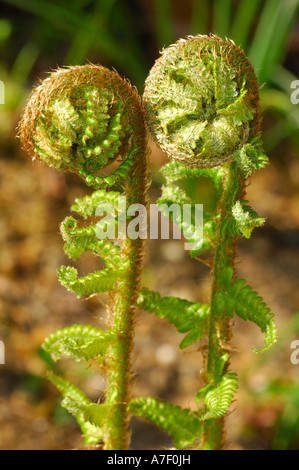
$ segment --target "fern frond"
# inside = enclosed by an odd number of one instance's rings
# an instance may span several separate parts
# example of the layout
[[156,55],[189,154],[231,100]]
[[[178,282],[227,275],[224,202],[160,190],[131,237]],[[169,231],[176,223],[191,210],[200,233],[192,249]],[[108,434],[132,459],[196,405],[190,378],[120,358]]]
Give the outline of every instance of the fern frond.
[[216,228],[216,222],[214,218],[211,214],[205,213],[203,220],[203,236],[201,246],[196,247],[196,243],[194,246],[194,241],[191,239],[189,242],[193,244],[193,248],[190,251],[190,257],[196,257],[208,250],[215,244]]
[[70,382],[52,372],[48,371],[47,373],[48,377],[64,397],[69,397],[76,401],[76,402],[88,405],[90,401],[81,390]]
[[199,418],[203,421],[210,419],[216,419],[220,418],[226,414],[232,402],[235,393],[238,387],[237,382],[237,375],[234,373],[227,373],[221,377],[220,381],[216,384],[209,384],[202,388],[197,395],[196,399],[197,403],[202,399],[206,409],[205,413]]
[[191,198],[187,195],[185,191],[177,186],[178,185],[173,185],[162,186],[162,193],[160,197],[157,201],[158,205],[164,204],[169,205],[174,204],[178,204],[182,206],[184,204],[193,204],[193,202]]
[[189,409],[184,409],[179,406],[157,400],[159,399],[151,398],[141,398],[130,400],[129,409],[131,414],[144,418],[166,431],[170,434],[174,441],[175,447],[178,449],[184,449],[193,443],[196,439],[200,438],[202,428],[202,424],[196,413],[192,413]]
[[220,56],[215,56],[212,62],[214,83],[214,91],[217,107],[219,109],[229,106],[229,104],[235,102],[239,94],[237,88],[235,79],[236,73],[231,67],[227,66]]
[[249,239],[251,235],[253,229],[264,224],[266,219],[259,217],[257,213],[247,204],[249,202],[244,200],[243,202],[237,201],[232,208],[232,213],[236,223],[236,227],[240,234]]
[[70,357],[80,361],[84,359],[88,360],[105,354],[107,348],[115,338],[114,330],[104,331],[94,327],[78,324],[57,331],[49,336],[43,343],[42,348],[50,355],[55,362],[64,357]]
[[243,173],[246,179],[248,177],[256,170],[264,168],[268,165],[269,161],[267,156],[265,155],[260,137],[256,136],[247,143],[241,147],[242,148],[235,153],[235,158],[239,168]]
[[[245,320],[249,320],[259,326],[262,332],[266,335],[264,340],[266,345],[260,352],[266,351],[269,347],[275,343],[277,339],[276,326],[273,320],[274,315],[260,296],[249,286],[244,286],[240,291],[238,295],[235,299],[235,311],[238,316]],[[253,349],[255,352],[259,352],[257,350]]]
[[101,292],[106,292],[115,290],[119,279],[119,274],[116,270],[112,270],[108,268],[101,271],[95,272],[88,275],[84,277],[78,278],[78,271],[73,267],[67,267],[63,266],[59,269],[57,269],[58,276],[60,283],[70,291],[75,293],[79,299],[84,295],[89,295]]
[[[196,219],[196,214],[191,209],[195,205],[184,190],[175,185],[169,185],[162,187],[162,194],[157,202],[161,211],[165,216],[169,216],[169,208],[174,204],[179,206],[180,210],[176,210],[170,213],[170,217],[177,226],[179,226],[188,242],[192,247],[190,251],[190,256],[195,257],[209,249],[214,242],[213,238],[214,232],[214,223],[213,219],[206,216],[203,221],[203,225],[200,230],[201,221]],[[190,215],[190,220],[185,220],[184,215],[184,205],[186,205],[188,204],[191,210]]]
[[263,349],[259,350],[252,348],[253,351],[257,353],[264,352],[268,350],[272,345],[276,343],[278,339],[277,328],[274,320],[270,320],[265,330],[265,337],[264,341],[266,345]]
[[112,172],[109,176],[103,177],[92,177],[90,181],[90,174],[85,179],[86,183],[90,186],[94,186],[95,189],[100,189],[104,187],[109,187],[117,184],[125,187],[126,181],[129,177],[129,170],[134,166],[135,162],[133,155],[138,152],[139,148],[135,145],[128,154],[128,156],[124,162],[120,164],[118,168]]
[[79,420],[94,426],[96,429],[100,429],[104,426],[107,416],[107,410],[111,409],[111,405],[103,404],[99,404],[93,403],[85,404],[78,402],[70,397],[65,397],[61,404],[65,408],[79,421]]
[[253,118],[256,111],[249,108],[246,104],[247,96],[246,98],[247,90],[244,90],[244,82],[243,86],[237,99],[226,107],[218,110],[218,114],[224,116],[234,125],[243,126],[241,125],[245,124]]
[[183,340],[180,345],[181,348],[185,348],[197,340],[202,338],[206,331],[208,315],[210,310],[208,305],[204,304],[190,302],[186,300],[174,297],[161,297],[159,293],[158,293],[143,287],[137,301],[137,305],[142,309],[150,313],[155,313],[160,319],[166,319],[177,328],[180,333],[190,332]]
[[71,208],[71,210],[76,212],[86,219],[87,218],[95,215],[98,207],[109,204],[116,210],[118,209],[118,203],[119,197],[122,193],[115,191],[108,191],[102,189],[94,192],[90,196],[86,196],[82,199],[76,199],[74,204]]
[[160,170],[163,176],[167,179],[167,183],[170,184],[186,178],[205,177],[213,179],[216,187],[218,187],[223,178],[224,174],[224,169],[220,166],[212,168],[206,169],[193,167],[189,167],[178,161],[172,159],[172,161],[163,166]]
[[[226,289],[224,292],[218,293],[218,300],[219,308],[225,307],[228,315],[232,317],[235,312],[241,319],[251,321],[258,325],[263,333],[265,333],[265,342],[266,346],[259,352],[263,352],[267,350],[270,346],[276,342],[277,336],[275,322],[273,321],[274,315],[260,296],[250,286],[246,285],[246,281],[242,279],[237,280],[231,287],[231,282],[233,274],[233,268],[227,268],[223,274],[226,281]],[[253,349],[256,353],[258,350]]]
[[85,179],[87,186],[93,186],[97,190],[105,190],[104,188],[110,187],[117,184],[125,187],[125,183],[129,176],[129,171],[134,164],[134,158],[130,158],[138,151],[138,147],[134,147],[129,153],[130,157],[126,158],[124,162],[119,165],[119,167],[106,177],[102,177],[90,175],[89,171],[81,170],[79,173],[82,178]]
[[227,215],[223,221],[221,227],[221,236],[225,237],[227,233],[232,237],[238,237],[242,236],[249,239],[254,228],[261,226],[265,223],[265,219],[261,217],[248,205],[248,200],[242,201],[236,201],[231,210]]
[[[64,398],[67,398],[83,406],[88,406],[91,404],[90,400],[86,397],[82,391],[68,381],[57,375],[51,372],[48,372],[48,376],[51,381],[61,393]],[[85,445],[95,444],[99,442],[102,438],[102,433],[100,429],[89,422],[86,422],[81,416],[77,416],[77,421],[85,438]],[[63,401],[61,406],[64,406]]]
[[90,251],[100,256],[104,260],[107,267],[110,268],[116,268],[119,270],[125,270],[128,264],[126,257],[122,255],[120,246],[115,244],[113,241],[106,239],[101,239],[97,238],[96,229],[97,231],[97,225],[89,226],[90,227],[77,228],[78,222],[72,217],[67,217],[62,223],[60,229],[63,239],[65,242],[64,249],[70,258],[75,260],[80,257],[83,252]]

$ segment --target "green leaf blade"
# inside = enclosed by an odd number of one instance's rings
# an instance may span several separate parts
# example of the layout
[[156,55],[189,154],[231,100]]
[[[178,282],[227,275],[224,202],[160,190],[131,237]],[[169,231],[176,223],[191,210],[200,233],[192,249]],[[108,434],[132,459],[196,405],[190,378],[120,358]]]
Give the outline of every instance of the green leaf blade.
[[202,429],[202,424],[196,413],[192,413],[191,411],[172,404],[160,401],[157,399],[149,397],[151,398],[141,398],[135,399],[130,402],[129,409],[132,414],[143,418],[155,424],[169,433],[172,437],[177,449],[183,449],[194,443],[195,440],[200,438]]

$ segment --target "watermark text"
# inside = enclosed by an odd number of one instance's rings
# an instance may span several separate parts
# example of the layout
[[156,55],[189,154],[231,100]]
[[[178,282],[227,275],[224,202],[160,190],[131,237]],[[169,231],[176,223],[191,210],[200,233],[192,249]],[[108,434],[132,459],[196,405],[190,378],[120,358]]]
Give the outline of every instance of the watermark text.
[[5,364],[5,347],[4,342],[0,340],[0,365],[3,364]]
[[290,346],[292,350],[293,348],[294,350],[290,356],[290,360],[292,364],[297,365],[299,364],[299,340],[293,340]]
[[299,104],[299,80],[293,80],[291,84],[291,89],[295,89],[294,90],[291,94],[290,100],[291,98],[291,103],[296,105]]
[[[169,205],[165,204],[150,204],[149,211],[143,204],[132,204],[127,209],[125,196],[119,196],[116,203],[107,203],[100,206],[96,209],[95,215],[102,218],[96,225],[95,232],[98,239],[116,239],[123,240],[128,238],[132,240],[141,239],[171,239],[181,239],[183,235],[187,241],[184,245],[184,249],[189,251],[195,249],[200,249],[203,242],[203,204],[180,204],[174,203]],[[172,230],[169,228],[172,220]]]

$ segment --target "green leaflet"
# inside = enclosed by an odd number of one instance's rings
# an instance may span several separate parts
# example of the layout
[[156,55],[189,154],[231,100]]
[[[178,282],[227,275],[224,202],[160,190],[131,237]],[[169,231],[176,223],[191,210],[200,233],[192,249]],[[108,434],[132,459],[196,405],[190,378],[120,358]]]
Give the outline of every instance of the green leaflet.
[[220,166],[212,168],[206,169],[199,168],[193,167],[188,167],[182,163],[175,160],[172,160],[161,168],[161,172],[163,176],[167,179],[167,183],[170,184],[186,178],[193,178],[201,176],[213,179],[216,187],[218,187],[224,175],[224,169]]
[[263,300],[250,286],[246,285],[246,282],[243,278],[238,280],[231,286],[233,275],[233,268],[226,268],[223,274],[223,278],[225,282],[225,291],[217,293],[218,315],[221,311],[221,309],[225,307],[227,313],[231,318],[235,313],[244,320],[249,320],[258,325],[263,333],[265,333],[265,342],[266,346],[260,351],[253,349],[256,352],[264,352],[273,344],[277,341],[277,336],[275,323],[273,320],[274,315]]
[[75,260],[79,258],[83,252],[88,251],[92,252],[100,256],[105,262],[107,268],[116,268],[119,270],[125,270],[128,263],[125,257],[121,252],[121,247],[115,244],[114,242],[107,239],[99,239],[97,236],[97,225],[90,226],[88,227],[78,228],[78,222],[74,218],[69,216],[62,223],[60,228],[63,239],[65,241],[64,250],[69,256],[71,258]]
[[117,211],[119,197],[121,193],[116,191],[108,191],[101,189],[103,190],[98,190],[93,192],[91,196],[85,196],[84,198],[75,200],[75,204],[71,207],[72,211],[76,212],[83,216],[85,219],[91,216],[94,216],[98,207],[102,205],[111,204]]
[[250,206],[246,204],[249,201],[237,201],[232,209],[232,213],[235,220],[237,230],[245,237],[249,239],[254,228],[262,225],[265,223],[265,219],[261,218],[257,214]]
[[[48,372],[48,376],[51,381],[57,388],[65,399],[78,404],[79,405],[88,407],[91,403],[81,390],[72,384],[68,381],[59,376],[58,376],[51,372]],[[85,438],[85,444],[88,445],[98,443],[102,437],[102,433],[100,429],[86,420],[83,415],[78,413],[76,417],[78,423]],[[68,409],[67,401],[62,400],[62,406]]]
[[85,179],[87,186],[91,186],[98,190],[102,190],[106,187],[110,187],[117,184],[124,186],[124,180],[129,177],[129,171],[134,165],[134,159],[130,158],[139,150],[138,147],[133,147],[133,149],[129,152],[129,156],[124,162],[120,164],[118,168],[113,171],[112,173],[105,177],[96,176],[90,175],[87,171],[83,170],[79,171],[80,176]]
[[218,110],[218,114],[221,115],[226,116],[227,119],[230,120],[232,125],[236,125],[241,126],[249,121],[254,117],[255,111],[247,107],[246,102],[246,98],[247,90],[244,89],[245,83],[244,81],[241,92],[240,90],[240,94],[238,97],[233,103],[229,104],[226,108]]
[[243,236],[248,239],[249,239],[254,228],[261,226],[265,223],[265,219],[259,216],[248,204],[247,199],[242,201],[236,201],[231,210],[227,215],[223,221],[221,227],[221,235],[223,238],[227,232],[231,237],[238,236]]
[[205,406],[206,410],[200,418],[203,422],[210,419],[216,419],[220,418],[226,414],[230,406],[233,399],[235,393],[238,387],[237,382],[237,375],[234,373],[227,373],[221,377],[218,383],[214,384],[209,384],[203,387],[198,393],[196,399],[197,404],[202,399]]
[[68,381],[57,375],[51,372],[48,372],[48,377],[61,393],[64,397],[70,397],[74,400],[75,400],[79,403],[85,404],[89,404],[91,402],[90,401],[81,390],[72,384]]
[[179,345],[183,349],[199,339],[201,339],[206,332],[209,312],[210,310],[208,305],[204,304],[190,302],[186,300],[174,297],[166,297],[162,298],[159,293],[158,293],[143,287],[137,301],[137,305],[142,309],[150,313],[154,312],[159,318],[166,319],[177,328],[180,333],[184,333],[189,332]]
[[42,348],[50,355],[55,362],[64,357],[70,357],[75,359],[78,361],[92,359],[105,354],[107,348],[115,338],[115,334],[113,330],[105,331],[99,329],[91,326],[85,326],[78,324],[57,331],[49,336],[43,343]]
[[[191,199],[187,195],[184,190],[175,185],[170,184],[170,185],[162,187],[162,194],[157,202],[162,213],[166,216],[170,216],[174,223],[180,228],[188,242],[192,245],[192,249],[189,252],[191,257],[195,257],[209,249],[214,242],[215,224],[214,219],[205,213],[204,216],[202,231],[200,229],[200,221],[196,219],[196,213],[192,210],[195,206]],[[190,209],[190,217],[188,211],[185,212],[189,217],[184,216],[184,205],[189,205]],[[172,204],[175,204],[179,206],[180,210],[179,211],[176,205],[176,210],[170,212]]]
[[268,158],[265,154],[263,149],[263,145],[259,136],[256,136],[247,143],[241,147],[241,149],[237,150],[234,155],[239,168],[244,175],[245,178],[249,177],[255,170],[261,169],[266,167],[269,162]]
[[171,204],[177,204],[181,205],[186,204],[193,204],[193,203],[190,197],[186,194],[184,190],[180,188],[176,185],[168,185],[162,187],[162,193],[161,197],[157,201],[159,205],[163,204],[164,203],[168,205]]
[[62,402],[62,406],[68,410],[72,414],[73,414],[78,421],[83,421],[88,423],[97,429],[101,429],[104,425],[106,421],[107,415],[107,410],[111,409],[111,405],[91,403],[87,404],[78,402],[70,397],[66,397]]
[[[227,107],[235,103],[242,94],[242,89],[238,92],[235,79],[236,77],[236,72],[224,61],[220,55],[215,58],[210,59],[212,63],[214,80],[215,93],[216,103],[218,110],[218,112],[223,111],[223,107]],[[240,93],[239,97],[238,93]],[[244,84],[244,78],[243,81]]]
[[172,436],[176,448],[181,449],[185,448],[194,443],[195,440],[200,438],[202,428],[202,424],[198,417],[197,413],[193,413],[188,409],[184,409],[178,406],[155,399],[156,398],[140,398],[131,400],[129,407],[131,414],[144,418],[166,431]]
[[107,269],[97,272],[91,273],[84,277],[78,278],[78,271],[73,267],[67,267],[63,266],[59,269],[57,269],[58,276],[60,283],[70,291],[75,293],[79,299],[84,295],[90,295],[96,293],[110,291],[115,290],[119,279],[119,273],[114,270]]

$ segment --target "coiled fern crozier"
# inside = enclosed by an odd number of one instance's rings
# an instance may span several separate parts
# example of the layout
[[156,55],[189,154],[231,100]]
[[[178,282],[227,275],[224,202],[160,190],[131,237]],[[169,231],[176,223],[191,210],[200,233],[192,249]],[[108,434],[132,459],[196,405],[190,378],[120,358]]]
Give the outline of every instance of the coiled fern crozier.
[[[169,415],[176,416],[172,426],[167,426],[179,447],[190,445],[197,449],[219,449],[224,445],[223,430],[224,416],[229,408],[237,388],[237,375],[229,370],[229,341],[231,337],[231,325],[234,314],[256,323],[265,335],[265,350],[276,341],[276,330],[271,311],[257,294],[241,279],[234,281],[234,264],[237,238],[241,236],[249,238],[253,229],[265,223],[244,199],[246,180],[254,171],[265,167],[269,161],[263,152],[260,136],[259,86],[252,66],[244,53],[231,41],[214,36],[198,36],[182,40],[164,50],[161,57],[157,60],[147,79],[144,95],[144,103],[147,122],[150,133],[167,156],[173,159],[161,169],[166,181],[159,203],[168,205],[194,203],[177,183],[184,178],[208,177],[214,182],[218,196],[218,204],[214,213],[204,214],[203,229],[203,240],[189,239],[192,244],[190,255],[196,258],[209,248],[214,247],[214,257],[212,271],[212,292],[210,305],[193,304],[180,299],[164,298],[144,291],[139,298],[139,305],[176,325],[180,332],[189,332],[180,345],[185,347],[207,334],[209,347],[204,355],[206,385],[200,389],[196,397],[196,403],[203,402],[204,406],[194,413],[168,409]],[[151,413],[147,411],[147,417],[167,430],[165,422],[158,414],[163,411],[163,405],[153,401]],[[140,402],[137,406],[143,412],[144,403]],[[194,227],[190,226],[190,233],[194,233]],[[185,231],[185,221],[180,226]],[[178,430],[185,418],[185,424]],[[196,426],[193,417],[197,417]],[[184,433],[183,428],[190,430]]]
[[[62,267],[58,272],[60,282],[79,297],[101,292],[110,292],[110,299],[107,332],[88,325],[75,325],[58,331],[45,340],[44,348],[55,361],[65,356],[80,360],[97,359],[107,377],[107,389],[104,404],[93,403],[73,384],[51,372],[49,376],[64,397],[62,404],[76,417],[88,444],[102,442],[104,449],[127,449],[129,445],[127,429],[131,414],[142,417],[162,428],[172,436],[176,448],[219,449],[224,445],[223,424],[237,388],[237,375],[228,368],[232,319],[235,314],[258,325],[265,336],[265,350],[277,340],[273,315],[260,296],[242,279],[234,281],[234,264],[237,237],[249,238],[253,229],[265,223],[244,199],[246,179],[255,171],[266,166],[267,158],[263,153],[260,134],[259,89],[253,68],[243,52],[230,41],[214,36],[199,36],[180,41],[166,49],[154,66],[146,82],[144,97],[144,109],[149,131],[171,161],[162,168],[166,183],[158,202],[162,209],[178,203],[183,214],[183,204],[195,204],[178,183],[185,178],[208,177],[217,189],[218,203],[214,213],[203,213],[203,239],[196,239],[196,218],[173,220],[180,225],[190,244],[190,255],[197,259],[204,251],[214,248],[211,300],[209,304],[195,303],[175,297],[161,297],[159,293],[139,287],[143,250],[143,238],[130,239],[120,236],[118,241],[98,238],[98,229],[105,227],[110,234],[109,220],[105,219],[89,227],[79,227],[76,218],[67,217],[61,226],[66,253],[75,260],[85,251],[91,251],[103,259],[106,266],[104,270],[79,278],[76,268]],[[90,65],[58,70],[35,90],[24,112],[19,133],[25,147],[29,152],[58,170],[77,173],[95,190],[93,194],[77,201],[72,209],[86,219],[107,210],[107,204],[116,213],[119,225],[130,220],[120,201],[120,194],[127,196],[127,207],[135,203],[146,205],[146,192],[148,187],[144,115],[136,92],[116,73],[99,66]],[[136,304],[141,309],[167,320],[184,336],[179,347],[184,348],[208,336],[208,349],[204,351],[205,383],[194,398],[199,407],[194,411],[154,398],[131,398],[129,392],[134,315]],[[112,185],[119,185],[124,192],[107,190]]]
[[[76,173],[96,190],[91,195],[77,201],[72,210],[86,219],[112,210],[118,219],[127,223],[126,210],[119,196],[126,197],[126,205],[139,204],[146,206],[148,189],[146,135],[140,97],[130,84],[117,74],[101,66],[87,65],[57,70],[38,87],[30,98],[20,123],[19,134],[24,146],[34,157],[61,171]],[[103,441],[105,449],[126,449],[129,445],[129,434],[127,430],[130,416],[129,405],[130,398],[131,356],[135,308],[139,291],[139,280],[142,267],[144,239],[130,239],[122,233],[113,240],[98,236],[98,230],[108,230],[114,219],[106,217],[95,225],[79,227],[76,219],[69,216],[61,223],[61,231],[65,244],[65,250],[71,259],[77,259],[83,252],[88,251],[100,256],[105,263],[105,269],[79,278],[76,268],[63,266],[58,272],[60,283],[79,297],[105,292],[109,293],[107,332],[91,326],[75,325],[58,331],[47,338],[43,346],[55,361],[63,357],[71,357],[77,360],[97,359],[107,378],[106,401],[102,404],[94,404],[76,387],[61,377],[49,373],[50,378],[64,396],[63,405],[76,417],[89,444]],[[120,191],[109,191],[109,187],[117,183]]]

